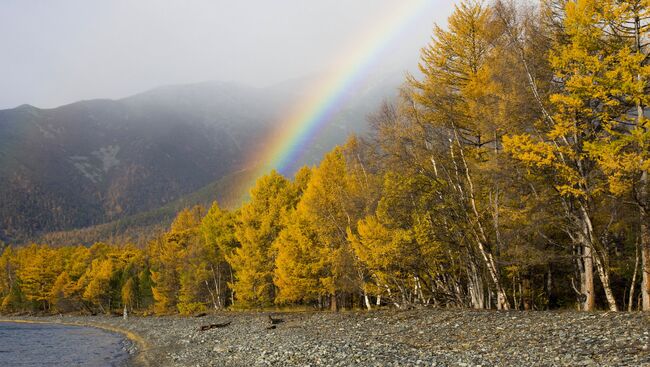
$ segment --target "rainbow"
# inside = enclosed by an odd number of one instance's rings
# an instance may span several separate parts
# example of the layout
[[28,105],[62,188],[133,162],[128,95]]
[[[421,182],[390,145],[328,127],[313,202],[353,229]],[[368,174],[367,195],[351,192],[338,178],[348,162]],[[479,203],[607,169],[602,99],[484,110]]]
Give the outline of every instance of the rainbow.
[[[301,158],[306,144],[326,126],[345,99],[346,94],[357,89],[364,80],[367,71],[371,69],[391,42],[397,39],[404,28],[418,17],[432,14],[430,10],[435,1],[429,0],[399,0],[385,11],[383,16],[359,38],[352,42],[343,54],[344,58],[338,62],[334,72],[329,73],[317,83],[303,99],[295,103],[293,109],[283,116],[283,119],[275,124],[276,128],[259,150],[248,157],[246,161],[248,167],[255,167],[253,177],[259,177],[274,169],[284,173],[289,166]],[[245,188],[247,192],[252,183],[248,182]]]

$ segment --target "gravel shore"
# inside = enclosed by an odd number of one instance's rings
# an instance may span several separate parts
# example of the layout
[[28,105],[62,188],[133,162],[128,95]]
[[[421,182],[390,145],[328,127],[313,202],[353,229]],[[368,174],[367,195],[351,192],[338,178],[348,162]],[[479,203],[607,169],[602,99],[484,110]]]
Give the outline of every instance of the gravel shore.
[[[650,366],[650,315],[639,313],[515,312],[422,309],[409,311],[394,311],[322,313],[272,313],[276,324],[272,325],[268,313],[221,313],[198,318],[164,317],[131,317],[127,320],[117,317],[80,317],[68,316],[32,318],[40,321],[92,325],[128,334],[135,342],[126,345],[138,365],[163,366],[470,366]],[[220,326],[229,322],[227,326],[200,331],[201,326],[215,324]]]

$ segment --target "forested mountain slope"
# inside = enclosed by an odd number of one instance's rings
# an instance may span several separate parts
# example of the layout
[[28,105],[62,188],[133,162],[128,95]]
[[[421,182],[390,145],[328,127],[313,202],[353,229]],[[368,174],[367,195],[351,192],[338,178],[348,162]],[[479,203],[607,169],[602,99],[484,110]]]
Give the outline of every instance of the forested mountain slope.
[[[266,88],[254,88],[232,83],[214,82],[162,87],[120,100],[95,100],[83,101],[51,109],[41,109],[28,105],[0,111],[0,241],[22,242],[43,233],[93,226],[158,208],[251,164],[245,161],[250,152],[261,147],[268,132],[279,124],[284,113],[309,90],[312,80],[305,78]],[[394,95],[399,82],[399,77],[382,78],[364,93],[350,99],[341,109],[327,132],[310,145],[312,149],[299,164],[312,163],[334,145],[342,142],[346,135],[365,127],[365,115],[387,96]]]

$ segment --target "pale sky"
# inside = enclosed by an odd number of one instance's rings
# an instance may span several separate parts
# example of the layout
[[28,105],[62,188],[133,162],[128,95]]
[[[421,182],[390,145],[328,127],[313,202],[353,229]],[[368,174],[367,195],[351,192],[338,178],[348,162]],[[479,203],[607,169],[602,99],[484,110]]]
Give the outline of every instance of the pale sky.
[[[327,70],[342,59],[342,49],[349,49],[365,30],[375,27],[382,14],[408,2],[423,2],[418,0],[57,0],[1,0],[0,9],[0,110],[28,103],[44,109],[84,99],[101,98],[120,98],[162,85],[212,81],[234,81],[256,86],[262,86]],[[400,31],[398,37],[380,54],[376,63],[380,69],[388,71],[415,70],[420,49],[429,42],[434,22],[444,25],[453,8],[452,0],[424,0],[426,4],[418,16]]]

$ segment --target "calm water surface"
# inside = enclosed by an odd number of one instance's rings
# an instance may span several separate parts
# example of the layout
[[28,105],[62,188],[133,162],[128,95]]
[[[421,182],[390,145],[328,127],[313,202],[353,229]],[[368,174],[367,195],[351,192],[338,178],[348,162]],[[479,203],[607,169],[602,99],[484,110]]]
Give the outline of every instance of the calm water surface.
[[47,324],[32,324],[4,323],[0,322],[0,366],[19,366],[23,367],[48,366],[86,366],[91,367],[114,366],[125,366],[129,356],[123,349],[124,336],[93,328]]

